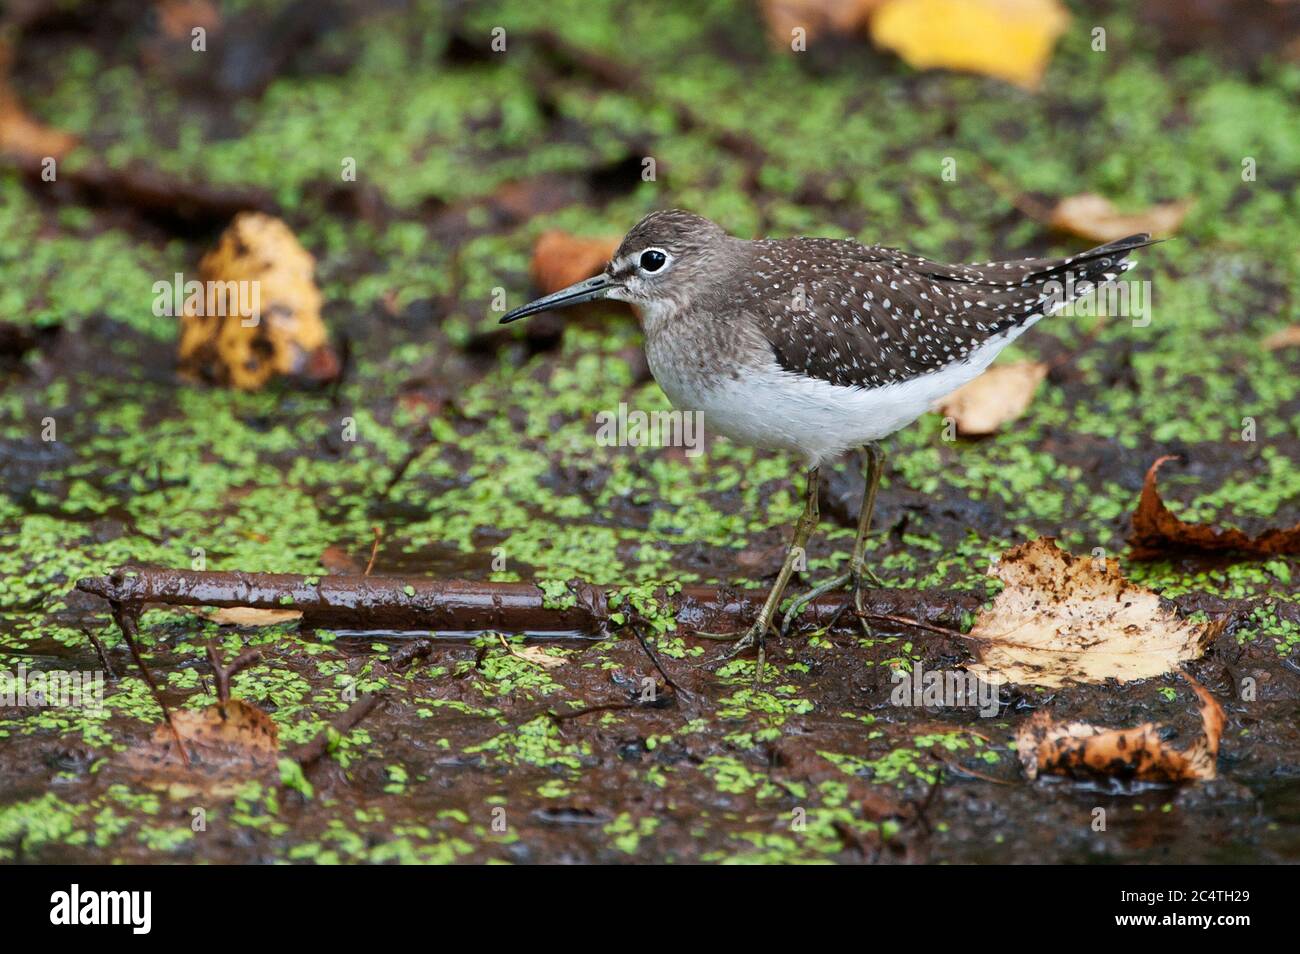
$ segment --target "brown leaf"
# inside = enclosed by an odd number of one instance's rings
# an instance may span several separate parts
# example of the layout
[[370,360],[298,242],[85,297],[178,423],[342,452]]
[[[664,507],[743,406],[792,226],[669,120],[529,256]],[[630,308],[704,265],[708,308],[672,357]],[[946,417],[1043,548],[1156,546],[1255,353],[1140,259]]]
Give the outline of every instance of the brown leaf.
[[321,564],[329,573],[337,575],[362,575],[365,566],[355,560],[343,547],[332,545],[325,548],[321,556]]
[[1075,557],[1059,548],[1052,538],[1044,537],[1009,549],[989,571],[1006,585],[989,609],[982,612],[970,633],[978,662],[967,667],[986,682],[1059,687],[1071,682],[1098,683],[1110,678],[1123,682],[1164,674],[1201,655],[1205,645],[1225,627],[1226,619],[1204,624],[1182,620],[1161,605],[1158,595],[1123,579],[1116,560]]
[[170,728],[165,724],[156,727],[149,742],[122,753],[121,764],[152,787],[183,790],[186,785],[236,783],[276,767],[279,753],[278,729],[271,717],[256,706],[239,699],[229,699],[224,706],[215,705],[199,710],[172,711],[173,720],[190,760],[188,767],[182,760]]
[[535,245],[531,268],[531,276],[534,283],[545,295],[599,274],[620,245],[621,237],[592,239],[577,237],[563,231],[551,230],[542,234]]
[[1268,352],[1293,347],[1300,347],[1300,323],[1283,329],[1268,336],[1263,342],[1263,346]]
[[1184,671],[1184,677],[1196,692],[1204,733],[1188,748],[1178,751],[1162,739],[1163,727],[1155,723],[1147,723],[1128,729],[1107,729],[1083,722],[1057,723],[1046,709],[1039,711],[1017,731],[1016,747],[1026,776],[1032,780],[1040,774],[1053,774],[1085,779],[1121,778],[1140,781],[1165,782],[1211,780],[1216,777],[1216,762],[1225,719],[1224,712],[1213,696]]
[[247,212],[239,214],[221,237],[217,247],[200,261],[201,289],[185,289],[179,356],[182,373],[247,390],[256,390],[277,374],[327,381],[340,367],[320,315],[322,297],[313,279],[315,261],[283,221],[263,213]]
[[220,14],[209,0],[159,0],[156,4],[157,21],[160,32],[169,39],[190,42],[193,28],[199,27],[212,34],[220,27]]
[[8,86],[7,80],[0,76],[0,152],[8,155],[25,165],[37,167],[47,158],[61,159],[79,142],[75,136],[58,130],[34,119],[26,112],[17,96]]
[[1141,560],[1162,558],[1179,551],[1235,551],[1256,556],[1271,556],[1300,553],[1300,523],[1285,529],[1271,528],[1252,538],[1237,528],[1222,530],[1208,525],[1187,523],[1168,510],[1157,489],[1157,471],[1167,461],[1176,459],[1176,455],[1166,455],[1157,459],[1147,471],[1138,505],[1133,515],[1130,557]]
[[769,38],[776,49],[791,50],[796,29],[804,29],[804,39],[809,40],[833,34],[856,34],[864,31],[872,11],[886,0],[760,0],[759,7],[768,29]]
[[1191,199],[1154,205],[1142,211],[1130,214],[1121,214],[1107,198],[1093,193],[1086,193],[1061,199],[1051,211],[1048,223],[1055,230],[1100,242],[1112,241],[1137,233],[1150,233],[1156,236],[1168,236],[1177,232],[1194,203]]
[[296,610],[262,609],[247,607],[222,607],[211,613],[207,618],[219,625],[244,626],[266,626],[296,620],[302,618],[303,612]]
[[969,383],[936,403],[936,410],[943,416],[952,418],[959,434],[970,436],[980,436],[994,433],[1003,424],[1018,418],[1027,410],[1040,384],[1047,374],[1048,365],[1037,362],[1021,362],[994,366]]
[[906,62],[918,69],[941,68],[966,71],[997,77],[1030,89],[1038,87],[1056,42],[1069,23],[1069,13],[1059,0],[886,0],[870,17],[870,31],[876,45],[896,51]]

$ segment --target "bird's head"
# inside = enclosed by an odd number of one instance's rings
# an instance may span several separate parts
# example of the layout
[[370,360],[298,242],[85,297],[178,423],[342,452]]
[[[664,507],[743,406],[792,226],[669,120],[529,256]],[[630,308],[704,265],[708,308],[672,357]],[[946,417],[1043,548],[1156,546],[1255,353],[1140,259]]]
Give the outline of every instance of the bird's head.
[[504,324],[537,313],[601,299],[610,299],[631,303],[645,321],[660,313],[684,307],[698,291],[715,286],[719,267],[734,240],[719,226],[703,217],[679,209],[650,213],[628,232],[601,274],[577,283],[513,310],[499,320]]

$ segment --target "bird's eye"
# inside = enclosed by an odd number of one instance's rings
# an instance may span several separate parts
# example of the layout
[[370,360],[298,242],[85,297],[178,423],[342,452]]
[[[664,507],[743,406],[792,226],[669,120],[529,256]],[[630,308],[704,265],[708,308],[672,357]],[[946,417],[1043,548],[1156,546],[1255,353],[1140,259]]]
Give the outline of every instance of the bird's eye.
[[654,272],[662,268],[667,259],[665,253],[657,249],[651,249],[642,253],[639,263],[641,269],[648,272]]

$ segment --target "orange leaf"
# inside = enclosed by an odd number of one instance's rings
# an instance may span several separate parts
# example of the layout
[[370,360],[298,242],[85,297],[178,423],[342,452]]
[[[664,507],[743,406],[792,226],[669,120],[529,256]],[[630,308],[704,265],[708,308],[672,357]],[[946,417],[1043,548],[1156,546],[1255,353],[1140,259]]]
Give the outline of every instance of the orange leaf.
[[1016,747],[1026,776],[1032,780],[1040,774],[1053,774],[1085,779],[1119,778],[1153,782],[1197,781],[1214,779],[1221,735],[1225,724],[1225,715],[1220,705],[1197,681],[1184,672],[1184,676],[1197,695],[1204,733],[1185,750],[1176,750],[1162,738],[1163,726],[1149,722],[1128,729],[1109,729],[1082,722],[1055,722],[1047,710],[1040,710],[1019,729],[1016,738]]
[[1286,529],[1271,528],[1252,538],[1235,527],[1223,530],[1208,525],[1187,523],[1168,510],[1157,489],[1157,472],[1162,465],[1177,456],[1167,455],[1157,459],[1147,471],[1138,505],[1133,515],[1130,557],[1141,560],[1161,558],[1178,551],[1236,551],[1257,556],[1270,556],[1300,553],[1300,523]]
[[542,234],[536,243],[531,266],[531,274],[534,284],[546,295],[599,274],[618,248],[622,237],[590,239],[577,237],[559,230],[551,230]]

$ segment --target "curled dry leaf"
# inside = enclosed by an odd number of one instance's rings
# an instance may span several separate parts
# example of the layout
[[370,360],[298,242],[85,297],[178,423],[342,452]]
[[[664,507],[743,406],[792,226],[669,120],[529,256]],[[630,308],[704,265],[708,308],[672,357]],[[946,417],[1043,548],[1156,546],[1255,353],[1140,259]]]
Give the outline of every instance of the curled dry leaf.
[[919,69],[944,68],[998,77],[1032,90],[1039,85],[1055,44],[1068,25],[1070,15],[1059,0],[886,0],[871,16],[870,31],[875,44],[895,51],[909,64]]
[[1061,199],[1051,211],[1048,223],[1050,227],[1061,232],[1100,242],[1113,241],[1137,233],[1149,233],[1155,236],[1168,236],[1177,232],[1194,203],[1191,199],[1154,205],[1142,211],[1124,215],[1105,197],[1092,193],[1086,193]]
[[1006,585],[990,607],[981,613],[969,635],[978,661],[967,668],[986,682],[1059,687],[1071,682],[1098,683],[1110,678],[1123,682],[1161,675],[1202,654],[1206,644],[1223,630],[1227,619],[1204,623],[1183,620],[1161,605],[1158,595],[1124,579],[1114,559],[1078,558],[1059,548],[1053,539],[1044,537],[1009,549],[989,571]]
[[190,765],[186,766],[176,748],[176,741],[167,725],[156,726],[151,741],[122,753],[120,764],[155,787],[174,789],[196,784],[201,786],[237,784],[253,775],[268,771],[277,766],[279,749],[278,728],[268,714],[257,707],[240,699],[229,699],[224,706],[214,705],[204,709],[173,711],[173,720],[187,752]]
[[1130,556],[1135,559],[1157,559],[1179,551],[1234,551],[1259,556],[1271,556],[1300,553],[1300,523],[1285,529],[1271,528],[1253,538],[1235,527],[1223,530],[1208,525],[1187,523],[1168,510],[1157,489],[1157,473],[1160,467],[1177,455],[1166,455],[1157,459],[1147,471],[1138,505],[1133,515]]
[[802,29],[804,39],[809,40],[830,34],[857,34],[864,31],[872,12],[887,0],[760,0],[760,8],[774,48],[789,50],[796,36],[795,30]]
[[1167,782],[1213,780],[1216,775],[1216,762],[1225,719],[1222,708],[1209,692],[1187,674],[1183,674],[1197,695],[1204,732],[1187,749],[1176,749],[1162,738],[1164,727],[1153,722],[1125,729],[1107,729],[1083,722],[1064,723],[1053,720],[1047,710],[1040,710],[1019,729],[1016,739],[1016,747],[1026,776],[1032,780],[1040,774],[1057,774],[1082,779],[1119,779],[1152,782]]
[[993,366],[975,379],[936,403],[935,409],[943,416],[952,418],[959,434],[970,436],[992,435],[1003,424],[1019,418],[1027,410],[1048,370],[1047,364],[1035,362],[1020,362]]
[[250,607],[223,607],[216,610],[206,617],[219,625],[242,626],[265,626],[302,619],[302,611],[295,610],[259,609]]
[[551,230],[542,234],[535,244],[531,267],[531,276],[534,283],[545,295],[599,274],[621,243],[621,237],[603,238],[581,238],[559,230]]
[[[339,374],[339,361],[328,342],[327,332],[320,316],[322,297],[313,280],[314,260],[283,222],[267,214],[247,212],[238,215],[213,250],[200,261],[200,283],[185,285],[179,357],[182,373],[247,390],[259,389],[275,375],[290,375],[320,382],[331,380]],[[169,288],[161,294],[180,294]]]

